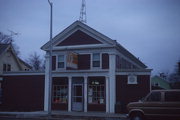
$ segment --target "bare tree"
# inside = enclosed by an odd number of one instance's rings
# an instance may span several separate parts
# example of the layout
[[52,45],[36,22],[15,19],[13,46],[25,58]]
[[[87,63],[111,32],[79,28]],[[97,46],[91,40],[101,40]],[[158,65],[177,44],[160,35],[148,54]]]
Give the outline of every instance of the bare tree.
[[180,89],[180,59],[175,66],[175,71],[169,75],[169,79],[170,83],[172,89]]
[[28,63],[31,67],[32,65],[32,70],[37,71],[43,71],[44,69],[43,65],[44,66],[43,60],[40,55],[39,55],[35,52],[29,56],[28,60],[25,61]]
[[13,47],[15,51],[16,55],[19,55],[20,51],[19,52],[19,48],[15,43],[15,42],[13,38],[14,35],[18,35],[19,34],[12,31],[10,31],[11,33],[11,35],[7,35],[1,32],[0,33],[0,44],[11,44]]
[[3,34],[4,33],[0,32],[0,43],[9,44],[13,42],[14,42],[14,39],[13,41],[12,36]]
[[169,75],[169,81],[172,82],[178,82],[176,81],[180,82],[180,59],[175,66],[175,71]]

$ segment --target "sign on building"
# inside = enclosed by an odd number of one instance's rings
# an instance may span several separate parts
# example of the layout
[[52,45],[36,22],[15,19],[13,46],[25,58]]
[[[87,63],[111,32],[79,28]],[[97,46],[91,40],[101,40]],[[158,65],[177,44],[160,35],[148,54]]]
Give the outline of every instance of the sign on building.
[[67,57],[67,68],[70,69],[78,69],[78,54],[77,54],[73,52],[68,52]]

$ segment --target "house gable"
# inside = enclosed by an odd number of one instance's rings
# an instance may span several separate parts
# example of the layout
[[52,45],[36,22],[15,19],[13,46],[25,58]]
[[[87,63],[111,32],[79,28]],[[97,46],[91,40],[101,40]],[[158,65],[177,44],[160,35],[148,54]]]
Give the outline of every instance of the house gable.
[[[102,34],[88,26],[84,24],[79,21],[76,21],[60,33],[53,38],[52,43],[53,48],[59,48],[69,46],[77,46],[96,45],[100,45],[113,46],[114,45],[114,41],[106,36]],[[43,50],[48,51],[50,48],[50,41],[49,41],[40,48]]]
[[41,47],[42,50],[49,51],[50,49],[51,44],[52,42],[52,50],[55,51],[62,50],[87,49],[97,49],[111,48],[118,51],[119,53],[120,54],[130,59],[130,62],[135,62],[141,68],[146,68],[146,66],[139,60],[127,50],[122,46],[115,40],[113,40],[110,38],[106,36],[101,33],[90,27],[85,24],[81,23],[80,21],[76,21],[53,38],[51,42],[48,42]]
[[80,30],[78,30],[75,32],[67,38],[58,44],[57,46],[66,46],[77,45],[81,45],[96,44],[101,44],[103,43],[90,36]]

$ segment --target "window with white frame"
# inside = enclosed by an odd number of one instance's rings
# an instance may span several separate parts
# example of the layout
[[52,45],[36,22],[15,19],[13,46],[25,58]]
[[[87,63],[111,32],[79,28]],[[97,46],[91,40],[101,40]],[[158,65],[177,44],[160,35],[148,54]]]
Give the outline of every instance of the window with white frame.
[[137,76],[132,74],[131,74],[129,75],[128,76],[128,80],[127,84],[137,84]]
[[99,81],[101,80],[91,80],[89,81],[88,90],[88,103],[91,104],[104,104],[105,102],[105,88],[104,83],[105,85],[104,80],[102,81],[103,80]]
[[64,68],[65,66],[65,56],[63,55],[58,55],[58,68]]
[[67,102],[68,96],[67,98],[68,94],[68,86],[66,85],[53,85],[53,103],[67,103]]
[[92,61],[93,67],[100,67],[100,53],[93,53],[93,56]]

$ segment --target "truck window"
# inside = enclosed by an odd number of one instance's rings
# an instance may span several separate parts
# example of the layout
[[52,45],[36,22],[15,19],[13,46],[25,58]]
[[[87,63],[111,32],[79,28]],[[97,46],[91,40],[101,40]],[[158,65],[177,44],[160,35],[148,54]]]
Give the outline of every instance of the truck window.
[[180,92],[176,91],[178,92],[174,91],[176,92],[166,92],[165,95],[165,101],[168,102],[180,102]]
[[151,102],[161,101],[161,93],[159,92],[153,92],[147,97],[146,101]]

